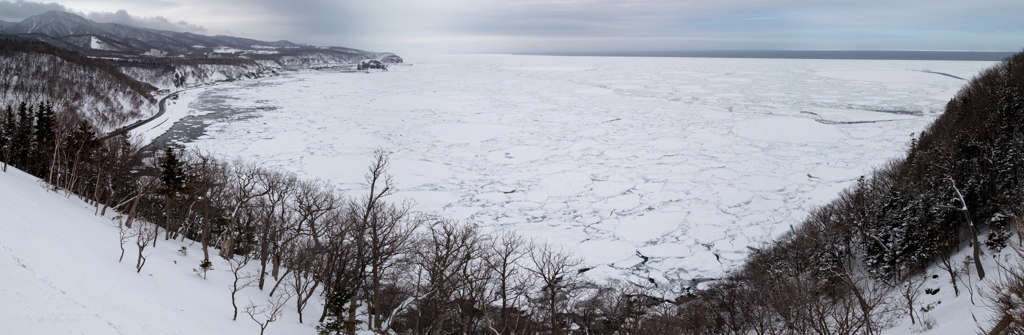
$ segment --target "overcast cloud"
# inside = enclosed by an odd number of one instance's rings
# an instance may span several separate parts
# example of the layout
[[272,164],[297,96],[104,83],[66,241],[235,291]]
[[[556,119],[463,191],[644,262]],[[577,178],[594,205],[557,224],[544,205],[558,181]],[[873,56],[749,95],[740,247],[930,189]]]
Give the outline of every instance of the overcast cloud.
[[93,21],[107,23],[113,23],[146,28],[181,32],[206,33],[206,28],[183,21],[173,22],[161,16],[149,17],[144,17],[132,16],[122,9],[115,12],[75,12],[78,14]]
[[162,0],[143,1],[123,0],[67,0],[60,3],[0,2],[0,20],[12,21],[15,17],[56,8],[79,12],[93,20],[171,30],[226,34],[268,40],[286,39],[301,43],[347,46],[370,50],[406,53],[455,52],[537,52],[723,50],[757,49],[784,50],[848,49],[857,50],[965,50],[1020,51],[1024,43],[1024,0],[935,0],[927,2],[916,0],[842,0],[836,1],[802,0],[763,1],[747,0],[413,0],[377,0],[373,1],[335,0]]
[[0,1],[0,20],[10,22],[17,22],[27,17],[39,14],[50,10],[67,11],[65,7],[56,3],[48,3],[26,2],[19,0],[14,2],[4,1]]
[[103,23],[114,23],[145,28],[182,32],[206,33],[207,29],[203,27],[183,21],[173,22],[162,16],[144,17],[130,15],[126,10],[122,9],[113,12],[105,11],[86,11],[71,9],[57,3],[42,3],[19,0],[14,2],[6,1],[0,1],[0,20],[11,22],[17,22],[27,17],[53,10],[59,11],[72,12],[91,20]]

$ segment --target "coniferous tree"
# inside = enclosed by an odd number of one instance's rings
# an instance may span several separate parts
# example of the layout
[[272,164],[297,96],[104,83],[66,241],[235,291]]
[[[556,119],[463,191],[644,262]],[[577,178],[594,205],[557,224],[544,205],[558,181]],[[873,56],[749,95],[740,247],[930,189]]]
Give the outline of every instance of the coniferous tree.
[[176,153],[170,146],[165,149],[164,159],[159,166],[161,170],[161,188],[159,189],[160,195],[171,197],[175,196],[183,191],[185,186],[186,178],[184,170],[184,165],[178,158]]
[[165,229],[168,230],[165,239],[169,239],[173,220],[179,196],[185,193],[187,178],[185,171],[184,163],[178,157],[172,147],[166,147],[164,154],[164,158],[160,165],[161,173],[160,178],[161,182],[157,191],[158,195],[164,196],[164,216],[166,220],[166,224]]
[[346,323],[343,317],[345,307],[349,302],[352,296],[350,288],[342,287],[331,289],[324,293],[324,311],[325,319],[316,328],[319,335],[333,335],[342,334],[346,329]]
[[20,168],[24,167],[24,163],[26,162],[31,151],[33,123],[33,114],[30,106],[23,101],[19,106],[18,111],[17,125],[14,131],[12,143],[13,154],[12,163]]
[[36,109],[34,130],[33,133],[35,146],[33,154],[33,166],[29,167],[35,175],[44,175],[48,167],[52,157],[54,148],[54,142],[56,135],[53,126],[54,126],[52,104],[40,102]]
[[12,151],[12,135],[16,125],[15,120],[15,115],[11,106],[9,104],[0,116],[0,159],[3,161],[2,168],[5,173],[8,165],[10,163]]

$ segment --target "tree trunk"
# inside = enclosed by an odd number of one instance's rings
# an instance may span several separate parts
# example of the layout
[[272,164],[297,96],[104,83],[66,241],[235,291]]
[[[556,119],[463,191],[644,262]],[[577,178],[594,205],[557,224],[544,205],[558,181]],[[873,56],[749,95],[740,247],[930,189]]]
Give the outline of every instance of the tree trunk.
[[372,282],[373,292],[373,302],[372,306],[373,314],[372,320],[373,322],[372,326],[378,330],[380,330],[381,317],[380,302],[380,296],[381,278],[382,274],[375,270],[378,268],[374,266],[374,273]]
[[[59,135],[55,141],[54,150],[54,155],[53,155],[49,173],[47,181],[50,186],[46,187],[48,192],[51,187],[56,191],[56,183],[53,179],[53,175],[56,168],[57,161],[59,152],[58,149],[60,146],[60,139]],[[4,170],[6,173],[6,162],[4,166]]]
[[234,246],[235,218],[233,217],[227,220],[227,238],[225,238],[220,252],[222,257],[226,259],[230,259],[234,257]]
[[136,207],[138,204],[140,196],[137,196],[134,200],[131,208],[129,212],[129,215],[125,223],[126,228],[131,228],[134,220],[135,215]]
[[985,272],[982,266],[980,255],[981,251],[980,249],[980,245],[974,225],[971,223],[970,218],[965,210],[964,214],[970,224],[970,228],[973,242],[973,253],[974,261],[979,277],[979,281],[984,279],[985,275]]
[[1009,315],[1004,315],[1000,320],[996,326],[987,334],[990,335],[998,335],[1003,334],[1013,321],[1013,317]]
[[557,335],[560,333],[557,329],[556,324],[556,289],[551,284],[552,288],[550,290],[550,320],[551,334]]
[[321,317],[320,317],[318,322],[323,323],[325,320],[327,315],[328,309],[328,305],[326,304],[324,304],[322,311]]
[[202,248],[204,255],[204,261],[209,261],[209,256],[208,247],[209,243],[210,235],[211,224],[209,219],[203,219],[203,230],[201,240]]
[[106,197],[106,201],[103,202],[103,204],[102,208],[100,212],[100,216],[105,216],[105,212],[108,207],[109,203],[114,200],[113,199],[114,192],[110,192],[112,193],[103,195]]
[[259,276],[258,286],[261,291],[264,287],[266,274],[268,257],[267,252],[261,250],[260,260],[261,266],[261,270]]
[[103,164],[98,164],[98,169],[96,183],[94,187],[94,201],[96,204],[96,208],[98,212],[99,209],[100,191],[102,183]]
[[347,331],[349,335],[356,335],[356,319],[357,307],[356,300],[352,299],[349,303],[348,320],[346,323]]
[[[284,280],[278,280],[275,284],[273,288],[271,290],[269,294],[271,297],[274,294],[279,286],[283,281]],[[292,270],[292,269],[288,268],[290,269],[286,269],[285,273],[282,275],[282,279],[288,275]]]
[[272,263],[272,275],[275,280],[280,280],[279,273],[281,262],[281,258],[279,253],[275,253],[272,257],[271,261]]
[[911,321],[912,321],[912,325],[916,324],[914,316],[914,312],[913,303],[911,300],[908,300],[909,313]]

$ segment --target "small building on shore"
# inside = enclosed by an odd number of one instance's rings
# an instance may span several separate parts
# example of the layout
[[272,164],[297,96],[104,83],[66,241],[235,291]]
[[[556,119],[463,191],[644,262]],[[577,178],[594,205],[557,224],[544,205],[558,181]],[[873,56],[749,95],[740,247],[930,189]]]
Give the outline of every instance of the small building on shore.
[[283,66],[284,70],[294,71],[301,70],[306,70],[310,69],[310,65],[305,63],[301,63],[303,64],[293,64],[285,65]]
[[157,49],[152,49],[143,54],[147,56],[160,57],[166,57],[168,54],[168,52],[159,50]]

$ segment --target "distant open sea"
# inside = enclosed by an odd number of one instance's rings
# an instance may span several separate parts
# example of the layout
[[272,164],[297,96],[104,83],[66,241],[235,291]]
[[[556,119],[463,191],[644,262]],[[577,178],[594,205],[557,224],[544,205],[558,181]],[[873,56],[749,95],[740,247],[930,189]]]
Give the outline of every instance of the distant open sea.
[[535,53],[528,55],[577,56],[647,57],[689,57],[712,58],[767,58],[790,59],[851,59],[874,60],[935,60],[958,61],[997,61],[1002,60],[1014,54],[1014,52],[983,52],[961,51],[797,51],[751,50],[747,51],[678,51],[592,52]]

